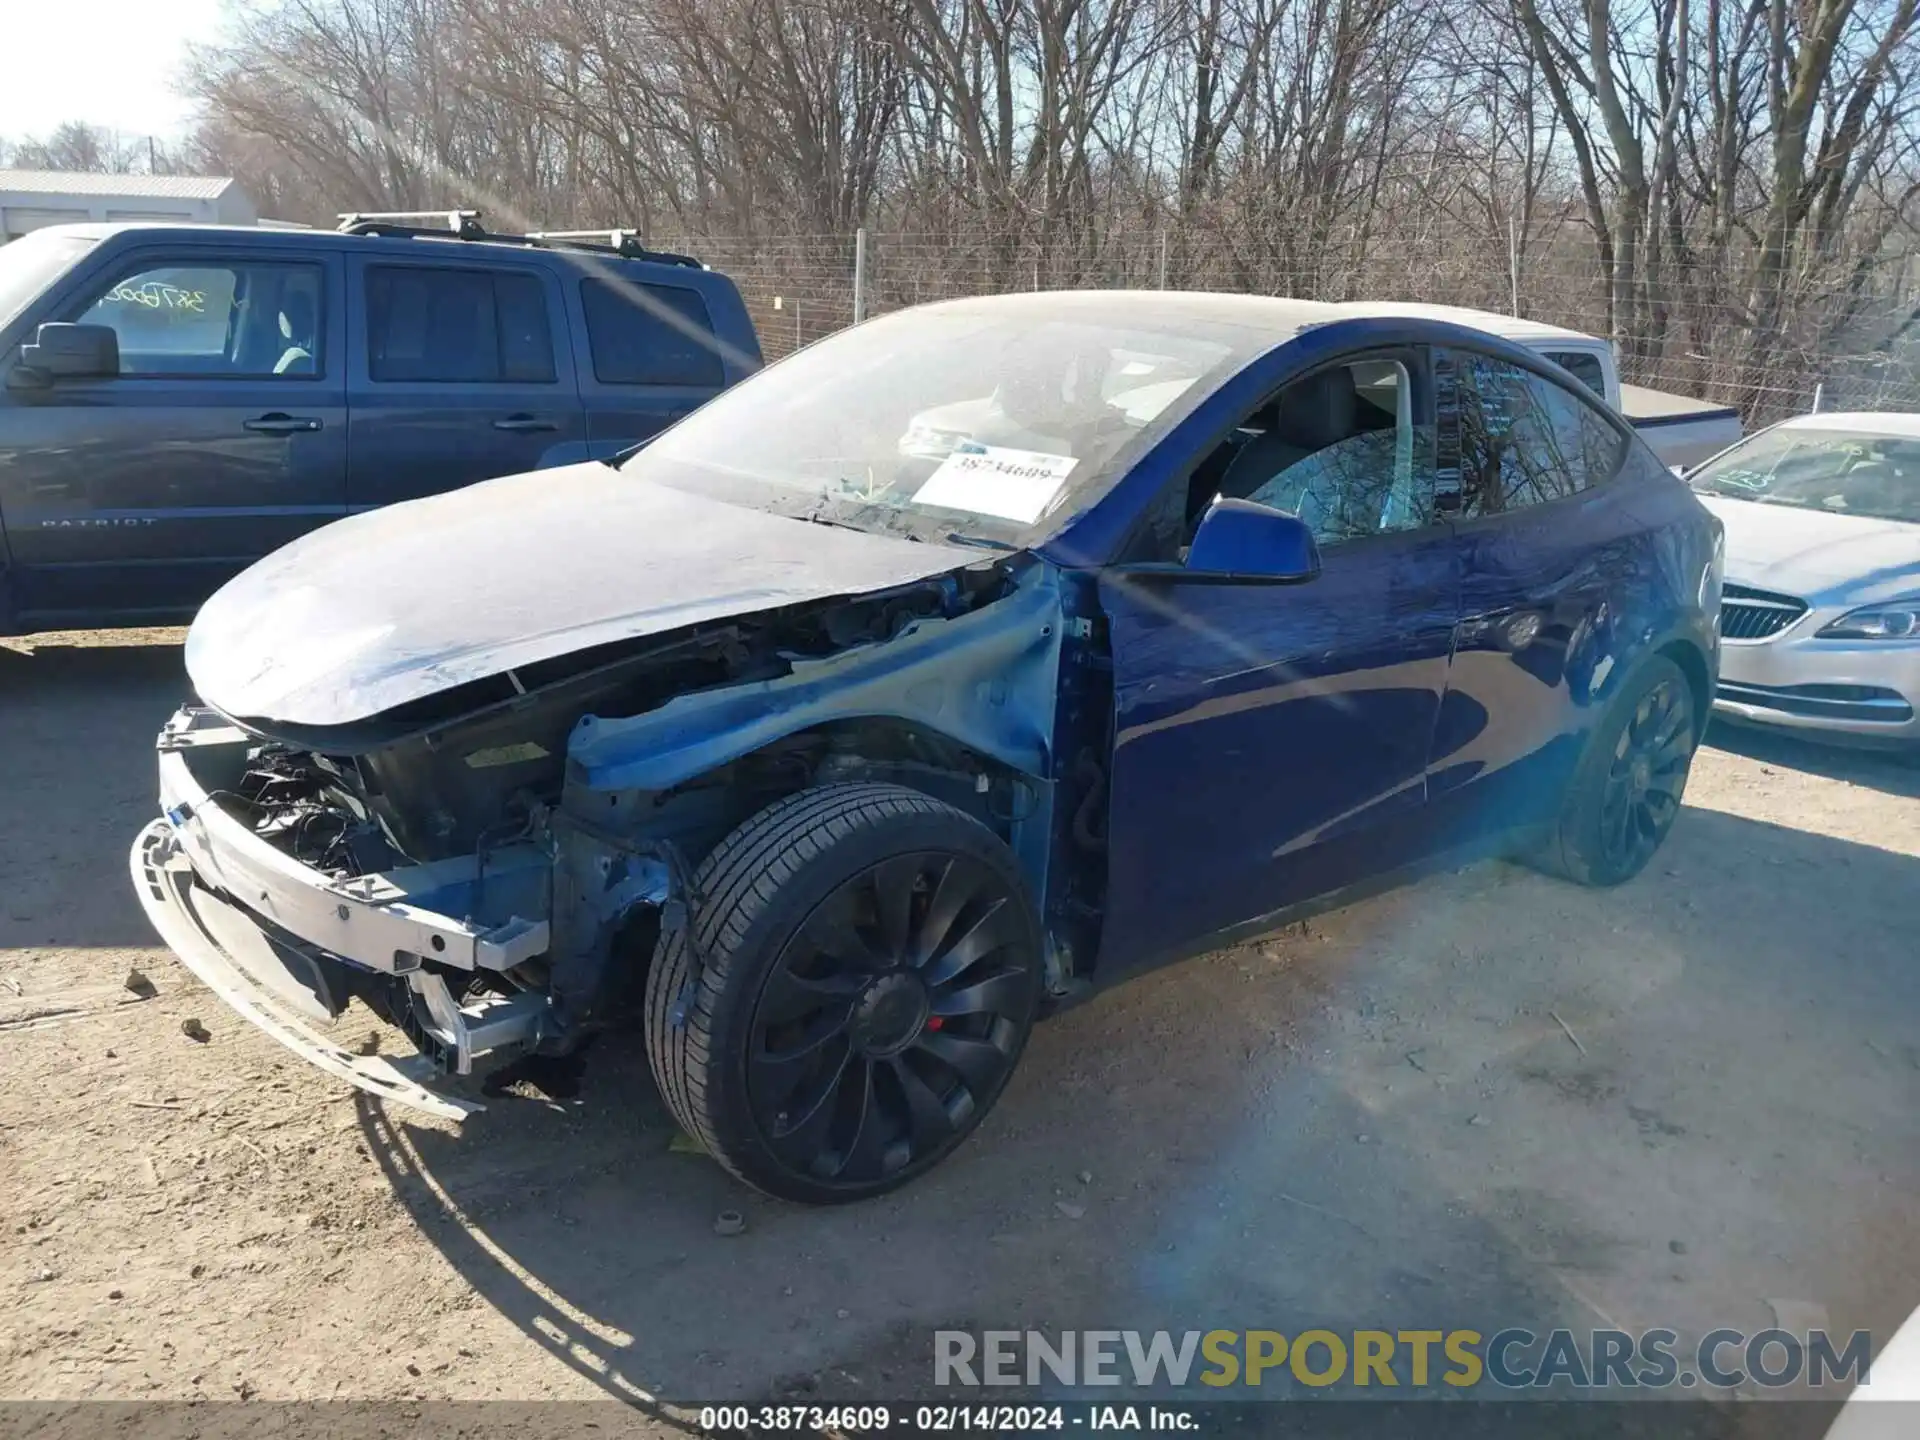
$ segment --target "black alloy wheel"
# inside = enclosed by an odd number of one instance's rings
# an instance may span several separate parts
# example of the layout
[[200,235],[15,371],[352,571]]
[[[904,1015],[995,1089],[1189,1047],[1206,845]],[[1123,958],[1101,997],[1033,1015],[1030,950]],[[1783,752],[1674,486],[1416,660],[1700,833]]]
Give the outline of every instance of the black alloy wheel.
[[737,1176],[772,1195],[812,1203],[838,1203],[884,1192],[929,1169],[955,1148],[996,1102],[1025,1045],[1043,989],[1043,940],[1019,864],[1007,846],[980,821],[921,792],[892,784],[854,783],[818,787],[776,802],[732,831],[698,869],[691,923],[697,947],[677,928],[663,934],[647,982],[648,1053],[665,1102],[683,1128]]
[[1024,926],[993,872],[965,855],[922,852],[890,858],[867,867],[829,893],[783,948],[758,999],[747,1057],[747,1087],[754,1120],[773,1151],[790,1167],[827,1181],[873,1183],[940,1149],[1002,1085],[1017,1056],[1033,986],[1029,958],[1019,952]]
[[1600,805],[1601,859],[1606,869],[1637,873],[1662,843],[1678,814],[1694,748],[1693,706],[1690,691],[1682,675],[1668,676],[1641,695],[1614,746]]
[[1627,679],[1592,731],[1570,778],[1559,814],[1540,845],[1523,857],[1540,869],[1587,886],[1607,887],[1622,883],[1640,872],[1664,842],[1678,816],[1699,733],[1697,699],[1692,685],[1674,660],[1663,654],[1645,660]]

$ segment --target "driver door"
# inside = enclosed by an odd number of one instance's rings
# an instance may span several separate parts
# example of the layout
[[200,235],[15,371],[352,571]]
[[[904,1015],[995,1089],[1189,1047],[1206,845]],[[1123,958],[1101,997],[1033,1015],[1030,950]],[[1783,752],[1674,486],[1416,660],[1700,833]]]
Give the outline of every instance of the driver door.
[[337,346],[338,260],[331,252],[223,243],[136,251],[101,269],[76,300],[38,318],[109,325],[119,337],[118,374],[58,379],[44,389],[7,391],[2,398],[9,455],[0,466],[0,514],[4,512],[22,621],[31,628],[77,622],[165,620],[189,614],[227,579],[277,547],[345,513],[346,396]]
[[1434,509],[1432,393],[1424,349],[1352,355],[1300,379],[1248,416],[1224,449],[1195,459],[1189,513],[1198,518],[1217,490],[1296,510],[1315,532],[1323,567],[1310,581],[1282,583],[1119,567],[1102,575],[1101,598],[1110,625],[1115,697],[1108,888],[1101,964],[1118,969],[1163,957],[1402,863],[1427,848],[1425,772],[1448,669],[1460,595],[1456,545]]

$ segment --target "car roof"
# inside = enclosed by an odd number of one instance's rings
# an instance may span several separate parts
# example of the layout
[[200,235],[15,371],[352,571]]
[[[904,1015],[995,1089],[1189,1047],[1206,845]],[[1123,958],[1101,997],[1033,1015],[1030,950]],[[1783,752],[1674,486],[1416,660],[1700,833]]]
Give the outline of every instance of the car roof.
[[1278,340],[1310,327],[1345,318],[1338,307],[1321,302],[1221,292],[1098,289],[1016,292],[939,301],[913,308],[916,314],[1016,316],[1032,323],[1073,320],[1095,320],[1118,324],[1135,315],[1162,323],[1186,318],[1196,323],[1238,326],[1272,334]]
[[1487,331],[1518,343],[1553,342],[1604,345],[1604,341],[1597,337],[1563,327],[1494,312],[1452,305],[1399,301],[1346,301],[1334,306],[1346,318],[1388,318],[1429,319]]
[[1197,322],[1242,325],[1271,332],[1277,340],[1314,326],[1355,319],[1431,320],[1481,330],[1522,345],[1549,342],[1604,347],[1606,342],[1570,329],[1464,307],[1397,301],[1332,302],[1220,292],[1141,290],[1024,291],[937,302],[917,309],[951,314],[1023,312],[1036,323],[1075,318],[1112,320],[1134,314],[1176,319],[1183,315]]
[[[32,233],[66,235],[98,241],[133,232],[157,240],[239,237],[251,244],[302,246],[324,245],[350,251],[371,245],[373,254],[421,256],[418,243],[462,247],[467,255],[561,256],[591,262],[592,269],[605,265],[639,265],[675,271],[676,283],[692,284],[691,276],[714,273],[704,267],[676,265],[664,260],[563,245],[533,246],[516,242],[512,236],[464,238],[452,232],[414,235],[358,234],[327,228],[280,224],[253,226],[161,221],[72,222],[40,228]],[[443,259],[442,251],[426,251],[429,258]],[[444,255],[450,260],[461,250],[450,248]]]
[[1920,439],[1920,414],[1905,412],[1855,412],[1837,411],[1796,416],[1781,422],[1774,428],[1781,429],[1862,432],[1889,437]]

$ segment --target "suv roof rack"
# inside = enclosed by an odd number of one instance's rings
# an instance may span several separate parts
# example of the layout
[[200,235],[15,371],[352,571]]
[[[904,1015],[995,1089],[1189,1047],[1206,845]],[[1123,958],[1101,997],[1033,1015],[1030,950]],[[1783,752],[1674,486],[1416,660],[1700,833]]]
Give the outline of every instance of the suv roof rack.
[[[338,232],[350,234],[417,235],[453,236],[464,239],[488,238],[479,222],[481,212],[476,209],[451,209],[429,211],[345,212],[338,215]],[[436,228],[407,223],[435,218],[443,224]]]
[[[708,268],[692,256],[646,248],[637,231],[621,228],[593,230],[529,232],[525,235],[493,232],[483,227],[478,209],[378,212],[345,212],[338,215],[340,233],[407,238],[436,238],[524,245],[539,248],[579,250],[615,255],[621,258],[700,269]],[[425,220],[439,220],[438,226],[415,223]]]

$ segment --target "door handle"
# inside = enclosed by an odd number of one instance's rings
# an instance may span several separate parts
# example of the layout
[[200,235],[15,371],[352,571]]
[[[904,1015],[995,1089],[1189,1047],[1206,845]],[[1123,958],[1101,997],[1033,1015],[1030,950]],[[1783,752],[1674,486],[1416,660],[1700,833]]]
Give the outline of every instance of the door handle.
[[517,414],[491,422],[495,430],[517,433],[531,433],[556,431],[558,427],[555,422],[528,414]]
[[264,415],[243,421],[243,428],[249,431],[271,434],[288,434],[321,431],[323,422],[319,418],[291,416],[282,412],[271,412]]

